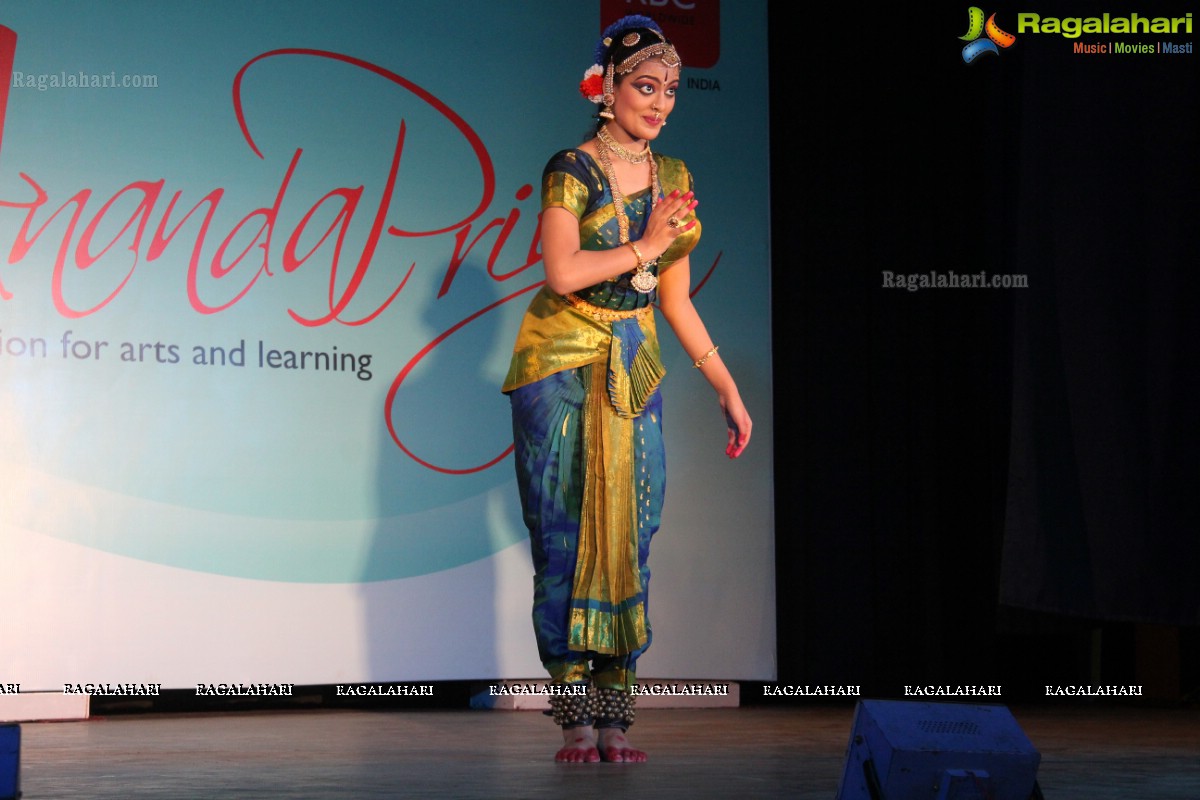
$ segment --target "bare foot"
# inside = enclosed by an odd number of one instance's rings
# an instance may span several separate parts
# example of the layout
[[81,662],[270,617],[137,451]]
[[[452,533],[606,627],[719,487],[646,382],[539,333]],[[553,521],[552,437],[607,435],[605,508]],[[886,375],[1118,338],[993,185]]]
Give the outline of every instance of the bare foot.
[[555,755],[555,762],[582,763],[594,763],[600,761],[600,756],[594,736],[593,729],[587,726],[570,728],[563,728],[564,745]]
[[604,728],[599,731],[600,738],[599,751],[603,759],[608,762],[637,763],[646,762],[647,754],[643,751],[633,748],[623,732],[618,728]]

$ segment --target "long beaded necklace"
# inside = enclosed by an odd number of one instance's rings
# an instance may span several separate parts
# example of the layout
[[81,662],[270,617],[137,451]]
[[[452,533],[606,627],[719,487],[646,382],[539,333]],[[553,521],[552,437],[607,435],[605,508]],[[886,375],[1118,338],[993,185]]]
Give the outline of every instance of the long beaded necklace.
[[[620,246],[630,244],[629,223],[625,208],[625,199],[617,183],[615,171],[608,154],[611,151],[630,163],[641,163],[649,159],[651,180],[650,193],[650,207],[652,212],[657,203],[661,188],[659,184],[656,161],[652,157],[649,145],[640,153],[633,153],[616,142],[603,126],[597,132],[597,150],[600,162],[606,176],[613,199],[615,214],[618,224]],[[639,251],[634,250],[639,262],[631,279],[631,284],[636,291],[643,294],[653,292],[658,283],[658,278],[649,270],[658,260],[642,261]]]

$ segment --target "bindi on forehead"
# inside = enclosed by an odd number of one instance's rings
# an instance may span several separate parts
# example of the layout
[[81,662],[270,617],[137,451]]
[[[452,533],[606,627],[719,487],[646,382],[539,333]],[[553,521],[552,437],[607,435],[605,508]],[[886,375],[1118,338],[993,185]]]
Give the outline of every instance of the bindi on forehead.
[[653,78],[665,83],[670,83],[679,79],[679,68],[668,67],[660,59],[650,59],[638,66],[627,78],[633,79],[644,78]]

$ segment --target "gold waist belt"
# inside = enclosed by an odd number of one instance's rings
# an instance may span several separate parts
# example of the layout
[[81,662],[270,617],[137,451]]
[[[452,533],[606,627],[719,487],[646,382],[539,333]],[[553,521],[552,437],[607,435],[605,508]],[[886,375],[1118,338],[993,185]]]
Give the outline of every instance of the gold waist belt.
[[652,306],[648,305],[634,310],[614,310],[595,305],[585,300],[573,293],[568,293],[562,297],[566,302],[577,310],[601,321],[610,321],[644,317],[652,311]]

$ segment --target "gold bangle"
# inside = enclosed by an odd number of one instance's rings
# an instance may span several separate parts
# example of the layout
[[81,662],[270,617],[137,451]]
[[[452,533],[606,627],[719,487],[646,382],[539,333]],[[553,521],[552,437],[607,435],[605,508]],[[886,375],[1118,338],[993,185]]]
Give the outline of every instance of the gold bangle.
[[713,347],[702,356],[694,361],[693,366],[696,368],[700,368],[718,351],[719,347],[714,345]]
[[647,263],[635,242],[631,241],[628,243],[632,249],[637,260],[636,268],[640,269],[645,267]]

